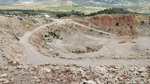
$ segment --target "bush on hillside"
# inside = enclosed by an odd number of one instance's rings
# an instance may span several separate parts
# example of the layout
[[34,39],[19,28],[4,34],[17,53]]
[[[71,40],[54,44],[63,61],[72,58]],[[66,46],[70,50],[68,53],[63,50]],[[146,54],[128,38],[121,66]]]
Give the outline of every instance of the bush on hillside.
[[134,14],[132,12],[121,8],[109,8],[107,9],[93,13],[92,13],[86,16],[93,16],[99,14]]

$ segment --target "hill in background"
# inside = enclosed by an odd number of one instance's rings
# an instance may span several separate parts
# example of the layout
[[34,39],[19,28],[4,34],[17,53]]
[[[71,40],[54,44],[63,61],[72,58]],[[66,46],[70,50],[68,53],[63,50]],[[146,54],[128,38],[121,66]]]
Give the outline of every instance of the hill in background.
[[[23,5],[23,6],[27,4],[27,7],[24,8],[42,9],[48,9],[52,7],[56,11],[65,11],[69,9],[74,10],[72,7],[72,9],[68,7],[68,9],[66,8],[56,8],[59,7],[67,7],[65,6],[76,7],[76,8],[79,7],[80,9],[78,10],[82,9],[80,7],[89,8],[94,7],[95,9],[102,10],[102,9],[115,7],[116,8],[122,8],[130,10],[133,12],[148,13],[149,13],[150,7],[150,0],[0,0],[0,3],[4,3],[8,2],[9,3],[13,3],[11,2],[15,3],[15,7],[16,6],[16,2],[19,6]],[[32,6],[30,7],[29,8],[29,4]],[[26,2],[26,3],[20,3],[22,2]],[[35,6],[37,7],[39,8],[35,8]],[[17,7],[15,8],[19,8],[21,7]],[[31,2],[29,3],[27,3],[27,2]],[[5,5],[3,4],[2,4],[3,6]],[[10,4],[9,7],[10,9]],[[0,8],[1,10],[1,6]],[[93,10],[92,8],[91,10]]]
[[89,16],[93,16],[99,14],[134,14],[134,13],[128,10],[127,10],[120,8],[110,8],[103,10],[93,13],[89,14]]

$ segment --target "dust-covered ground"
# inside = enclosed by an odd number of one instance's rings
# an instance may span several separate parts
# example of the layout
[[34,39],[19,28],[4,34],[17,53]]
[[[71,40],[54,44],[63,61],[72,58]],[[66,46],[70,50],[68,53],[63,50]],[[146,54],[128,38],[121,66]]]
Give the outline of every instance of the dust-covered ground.
[[5,84],[149,84],[150,82],[150,46],[149,44],[150,40],[149,36],[138,36],[138,38],[132,38],[132,36],[117,36],[116,34],[112,33],[105,32],[100,30],[91,28],[73,21],[73,20],[69,19],[35,18],[36,17],[25,18],[19,17],[21,18],[13,18],[1,17],[1,20],[9,21],[10,20],[13,22],[18,21],[19,25],[16,24],[11,27],[12,23],[11,24],[4,22],[0,28],[0,83]]

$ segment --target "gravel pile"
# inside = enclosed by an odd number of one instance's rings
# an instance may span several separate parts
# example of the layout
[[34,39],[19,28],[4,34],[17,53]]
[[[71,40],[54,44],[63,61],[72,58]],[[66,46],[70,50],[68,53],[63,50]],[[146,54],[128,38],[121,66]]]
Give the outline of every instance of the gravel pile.
[[150,66],[138,66],[134,65],[122,66],[111,65],[109,66],[104,66],[86,67],[66,67],[60,66],[62,67],[54,66],[45,66],[45,67],[26,65],[21,65],[17,66],[11,65],[6,64],[6,65],[1,66],[0,75],[0,83],[9,84],[149,84],[150,82]]

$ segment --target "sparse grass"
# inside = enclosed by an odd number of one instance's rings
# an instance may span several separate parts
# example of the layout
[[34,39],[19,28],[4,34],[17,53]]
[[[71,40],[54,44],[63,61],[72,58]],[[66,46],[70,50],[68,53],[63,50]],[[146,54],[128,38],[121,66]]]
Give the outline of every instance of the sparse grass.
[[[56,17],[56,15],[61,13],[63,12],[67,12],[65,13],[72,11],[72,10],[77,11],[83,12],[83,13],[87,15],[93,13],[97,13],[95,12],[103,10],[106,8],[102,7],[80,7],[76,6],[78,7],[64,6],[60,6],[52,7],[52,5],[50,5],[42,3],[36,2],[37,3],[28,4],[16,3],[10,4],[12,3],[4,4],[4,3],[2,4],[1,2],[0,7],[0,14],[16,15],[26,16],[27,15],[33,15],[31,16],[39,15],[48,14],[52,16],[52,17]],[[129,10],[133,12],[138,11],[136,10]]]
[[99,9],[92,8],[80,7],[69,7],[65,6],[67,7],[48,7],[48,9],[61,10],[67,10],[65,11],[69,10],[70,12],[70,10],[83,11],[97,11]]
[[22,22],[25,29],[26,30],[28,31],[32,31],[34,28],[31,26],[29,21],[23,20]]
[[78,7],[64,6],[51,7],[52,5],[40,3],[39,2],[35,2],[37,3],[27,4],[16,3],[10,4],[12,3],[4,4],[0,4],[0,9],[5,10],[12,10],[16,9],[23,10],[44,10],[58,12],[68,12],[72,10],[79,11],[83,12],[87,14],[88,13],[95,12],[99,10],[101,10],[93,7],[93,8],[82,7]]

